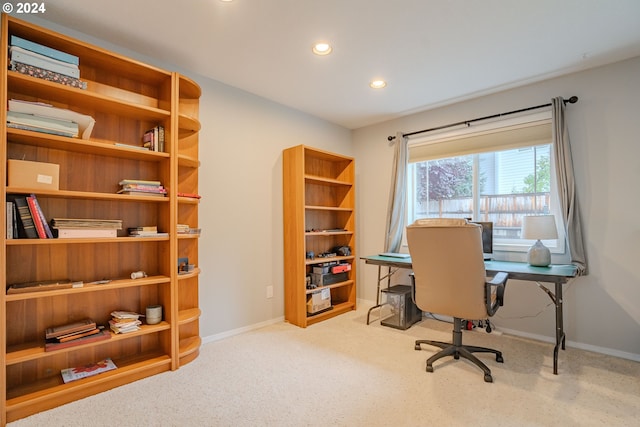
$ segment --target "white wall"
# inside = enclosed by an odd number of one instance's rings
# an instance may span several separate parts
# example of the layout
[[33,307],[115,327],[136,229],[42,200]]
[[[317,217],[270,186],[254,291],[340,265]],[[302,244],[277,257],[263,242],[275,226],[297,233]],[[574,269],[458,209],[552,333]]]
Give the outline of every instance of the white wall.
[[[640,210],[640,119],[640,57],[623,62],[545,81],[359,129],[353,132],[354,151],[357,163],[358,213],[358,247],[361,255],[378,253],[383,246],[393,150],[388,144],[387,136],[402,132],[409,132],[474,118],[547,103],[555,96],[579,96],[579,102],[567,106],[568,121],[590,273],[565,286],[565,329],[569,344],[640,360],[640,222],[638,218]],[[555,314],[550,299],[531,282],[510,281],[506,295],[506,302],[494,319],[499,328],[550,340],[554,336]],[[375,300],[376,267],[363,265],[358,270],[359,298]]]
[[[205,337],[282,317],[284,313],[283,266],[282,149],[292,146],[303,144],[351,156],[350,131],[282,106],[210,80],[196,78],[202,87],[200,118],[203,125],[200,141],[200,191],[203,196],[199,212],[203,231],[199,247],[200,263],[203,271],[200,277],[201,335]],[[269,284],[274,286],[274,297],[266,300],[266,288]]]

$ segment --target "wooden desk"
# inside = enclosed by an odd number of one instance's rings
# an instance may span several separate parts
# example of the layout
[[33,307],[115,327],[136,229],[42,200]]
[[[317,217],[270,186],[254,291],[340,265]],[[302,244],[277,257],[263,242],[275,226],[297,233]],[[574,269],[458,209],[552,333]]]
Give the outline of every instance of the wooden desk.
[[[577,275],[577,266],[570,264],[553,264],[548,267],[535,267],[523,262],[494,261],[485,261],[485,267],[488,276],[492,276],[499,272],[507,272],[510,279],[522,280],[535,282],[551,299],[555,305],[556,325],[556,343],[554,349],[553,366],[553,373],[557,375],[558,355],[560,348],[565,349],[566,338],[563,325],[563,305],[562,286]],[[386,279],[389,288],[391,276],[400,269],[412,269],[412,258],[399,258],[386,256],[374,255],[362,257],[366,264],[378,265],[378,277],[376,305],[369,310],[367,317],[367,324],[369,324],[369,317],[372,310],[381,307],[380,299],[381,283]],[[540,283],[554,283],[555,287],[553,291]],[[387,274],[382,275],[382,267],[387,267]]]

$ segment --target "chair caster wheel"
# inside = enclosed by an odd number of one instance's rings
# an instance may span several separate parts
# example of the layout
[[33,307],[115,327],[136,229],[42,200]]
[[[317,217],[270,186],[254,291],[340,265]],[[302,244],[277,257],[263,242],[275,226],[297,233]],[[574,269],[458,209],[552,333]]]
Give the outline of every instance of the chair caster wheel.
[[416,344],[415,346],[415,350],[420,351],[421,349],[421,348],[420,344]]
[[493,381],[492,376],[489,374],[485,374],[484,377],[484,381],[490,383],[494,382]]
[[504,360],[502,356],[503,355],[496,355],[496,361],[500,363],[503,363],[504,361]]
[[431,372],[431,374],[434,370],[432,366],[428,365],[426,367],[426,371],[429,372]]

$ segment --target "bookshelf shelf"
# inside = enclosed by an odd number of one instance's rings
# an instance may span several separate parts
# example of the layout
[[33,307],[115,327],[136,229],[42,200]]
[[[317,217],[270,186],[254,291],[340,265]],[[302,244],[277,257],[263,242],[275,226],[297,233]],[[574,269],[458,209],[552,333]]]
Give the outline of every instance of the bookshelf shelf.
[[[201,90],[196,82],[179,74],[151,66],[2,13],[0,31],[0,104],[7,105],[9,100],[40,102],[90,116],[96,120],[89,139],[72,138],[7,127],[7,109],[0,109],[0,168],[5,184],[0,187],[5,202],[19,195],[35,194],[46,218],[121,219],[122,228],[114,238],[32,239],[2,239],[1,275],[6,290],[0,295],[0,358],[2,367],[0,377],[0,425],[164,371],[174,370],[198,357],[200,344],[199,267],[185,275],[178,275],[178,258],[186,258],[198,267],[198,236],[178,236],[178,223],[198,228],[199,200],[177,194],[198,194],[199,148],[199,106]],[[113,310],[133,311],[144,315],[147,305],[162,305],[164,318],[158,325],[142,325],[138,331],[52,351],[45,351],[44,330],[90,317],[99,325],[107,325]],[[86,90],[9,70],[9,46],[15,36],[79,57],[80,80],[86,83]],[[7,185],[7,159],[59,164],[59,189],[31,188],[32,183]],[[92,363],[110,356],[118,369],[63,385],[61,369]],[[166,197],[117,194],[122,179],[160,181],[168,191]],[[36,291],[6,293],[12,284],[33,282],[44,283],[62,278],[85,282],[79,287],[41,287]],[[164,151],[160,152],[142,149],[144,132],[160,126],[164,128]],[[127,227],[153,225],[169,235],[158,237],[127,237]],[[150,276],[138,279],[129,278],[134,271],[146,271]],[[1,209],[0,222],[6,224],[7,209]],[[113,279],[105,284],[90,283],[104,279]]]

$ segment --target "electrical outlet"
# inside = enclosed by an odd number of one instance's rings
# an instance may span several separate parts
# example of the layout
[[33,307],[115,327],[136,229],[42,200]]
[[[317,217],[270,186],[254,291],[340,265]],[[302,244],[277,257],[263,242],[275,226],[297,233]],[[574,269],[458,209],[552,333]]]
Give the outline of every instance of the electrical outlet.
[[273,298],[273,286],[270,285],[266,287],[266,297],[269,298]]

